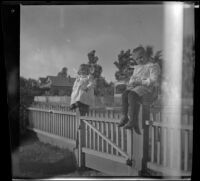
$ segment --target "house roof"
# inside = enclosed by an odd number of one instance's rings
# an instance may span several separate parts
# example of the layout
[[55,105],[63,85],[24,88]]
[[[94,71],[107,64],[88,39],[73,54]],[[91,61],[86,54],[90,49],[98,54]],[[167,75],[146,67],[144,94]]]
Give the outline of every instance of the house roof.
[[46,83],[47,79],[47,77],[40,77],[39,80],[41,84]]
[[51,81],[51,86],[73,86],[75,79],[75,78],[70,77],[64,78],[66,77],[54,76],[47,76]]

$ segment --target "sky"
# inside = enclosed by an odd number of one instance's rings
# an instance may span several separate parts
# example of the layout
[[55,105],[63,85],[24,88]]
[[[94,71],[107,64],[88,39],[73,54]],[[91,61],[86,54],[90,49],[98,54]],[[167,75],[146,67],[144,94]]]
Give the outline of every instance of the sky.
[[[140,45],[146,46],[148,45],[153,46],[155,52],[163,49],[163,6],[159,5],[74,5],[28,6],[23,5],[21,8],[20,31],[20,75],[26,78],[32,78],[37,79],[40,77],[45,77],[48,75],[56,75],[64,67],[68,67],[68,74],[73,77],[75,75],[73,70],[78,68],[81,63],[88,63],[87,54],[92,50],[96,50],[96,54],[99,58],[98,62],[103,68],[102,76],[106,78],[107,82],[116,80],[114,75],[117,70],[116,66],[113,64],[121,50],[133,49]],[[191,17],[192,19],[192,14],[189,10],[185,19],[186,32],[190,33],[193,31]]]

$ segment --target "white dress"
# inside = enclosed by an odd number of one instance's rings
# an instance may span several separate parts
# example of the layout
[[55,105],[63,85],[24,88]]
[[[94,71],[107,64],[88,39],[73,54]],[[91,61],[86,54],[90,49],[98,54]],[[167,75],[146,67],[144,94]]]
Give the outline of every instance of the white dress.
[[[94,106],[94,99],[95,101],[94,94],[94,81],[92,77],[90,76],[77,75],[77,77],[74,83],[71,96],[71,105],[77,102],[78,101],[89,106]],[[86,91],[83,89],[88,88],[88,90]]]

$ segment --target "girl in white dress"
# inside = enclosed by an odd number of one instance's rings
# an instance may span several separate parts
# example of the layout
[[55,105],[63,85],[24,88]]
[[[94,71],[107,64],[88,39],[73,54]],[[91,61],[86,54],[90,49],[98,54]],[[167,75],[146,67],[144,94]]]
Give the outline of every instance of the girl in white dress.
[[70,106],[71,110],[78,108],[79,108],[80,114],[83,115],[84,115],[89,111],[89,107],[93,106],[94,104],[94,88],[95,84],[94,82],[94,78],[92,74],[94,70],[90,68],[87,64],[81,64],[78,71],[75,82],[74,83],[71,96],[71,101]]

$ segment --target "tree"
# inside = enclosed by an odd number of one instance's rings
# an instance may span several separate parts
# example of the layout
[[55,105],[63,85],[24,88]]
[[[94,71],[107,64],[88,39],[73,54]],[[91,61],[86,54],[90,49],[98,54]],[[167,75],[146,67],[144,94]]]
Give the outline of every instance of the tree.
[[97,51],[93,50],[89,52],[88,55],[88,61],[89,59],[88,64],[90,69],[93,69],[93,74],[94,78],[98,79],[99,78],[101,77],[102,69],[102,67],[96,62],[100,59],[96,56],[95,57],[95,52]]
[[65,67],[63,67],[61,71],[57,74],[57,76],[67,78],[67,73],[68,69]]
[[102,76],[101,75],[102,71],[102,67],[97,63],[99,59],[97,56],[95,56],[96,51],[94,50],[90,51],[87,55],[88,57],[88,61],[89,60],[87,64],[92,72],[93,72],[92,75],[94,76],[95,80],[95,88],[94,92],[96,96],[100,96],[103,95],[104,80]]
[[162,51],[161,50],[157,51],[154,55],[154,51],[152,46],[146,46],[146,50],[145,48],[146,52],[147,58],[154,63],[158,63],[162,71],[163,64],[162,66],[163,62],[162,55]]
[[19,105],[20,111],[20,133],[24,133],[25,129],[27,125],[28,115],[27,108],[32,104],[34,100],[34,96],[42,95],[43,94],[43,90],[39,88],[39,86],[37,82],[37,80],[29,78],[30,79],[23,78],[25,77],[20,77],[20,107]]
[[114,90],[114,86],[111,84],[109,84],[101,74],[102,74],[102,66],[98,64],[98,60],[99,60],[98,56],[95,55],[96,51],[94,49],[87,54],[88,58],[88,63],[87,63],[90,69],[93,73],[92,73],[95,79],[95,88],[94,93],[97,97],[98,96],[113,95]]
[[131,50],[129,49],[126,51],[122,50],[118,56],[118,61],[115,61],[114,64],[118,69],[119,70],[115,73],[115,77],[117,81],[125,80],[129,79],[132,74],[133,70],[130,66],[136,64],[134,60],[131,57]]

